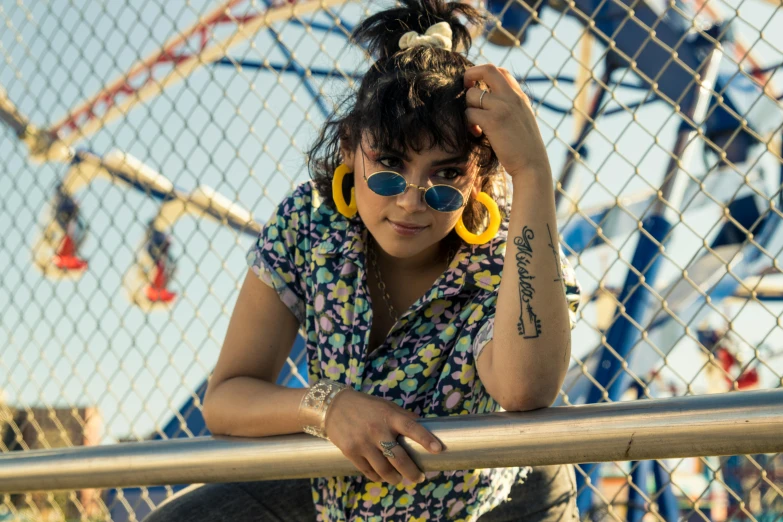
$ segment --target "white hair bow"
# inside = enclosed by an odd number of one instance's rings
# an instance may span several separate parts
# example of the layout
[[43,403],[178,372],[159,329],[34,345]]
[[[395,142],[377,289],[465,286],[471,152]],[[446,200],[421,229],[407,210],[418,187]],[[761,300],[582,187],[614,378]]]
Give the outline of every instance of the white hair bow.
[[441,48],[452,51],[452,31],[448,22],[443,21],[433,25],[428,28],[423,36],[415,31],[406,32],[400,39],[399,44],[400,49],[404,49],[420,45]]

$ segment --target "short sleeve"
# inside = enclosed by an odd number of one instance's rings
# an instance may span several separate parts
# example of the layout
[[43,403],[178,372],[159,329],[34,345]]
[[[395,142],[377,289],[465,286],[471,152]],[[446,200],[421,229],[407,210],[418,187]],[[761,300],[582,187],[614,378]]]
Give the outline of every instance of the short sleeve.
[[559,246],[561,269],[561,275],[569,313],[570,329],[574,330],[578,317],[578,312],[581,305],[582,289],[571,264],[565,255],[561,246]]
[[[560,246],[559,251],[561,275],[561,281],[565,294],[569,315],[570,329],[574,329],[578,317],[577,315],[581,302],[581,286],[576,277],[574,269],[562,250],[562,246]],[[477,360],[483,349],[493,337],[495,313],[489,314],[479,329],[473,341],[473,348],[474,360]],[[496,299],[495,293],[491,299]]]
[[247,264],[260,279],[277,292],[281,300],[291,311],[302,325],[305,321],[305,305],[307,297],[307,283],[305,253],[309,251],[307,234],[311,205],[311,189],[306,183],[299,186],[282,201],[276,208],[246,255]]

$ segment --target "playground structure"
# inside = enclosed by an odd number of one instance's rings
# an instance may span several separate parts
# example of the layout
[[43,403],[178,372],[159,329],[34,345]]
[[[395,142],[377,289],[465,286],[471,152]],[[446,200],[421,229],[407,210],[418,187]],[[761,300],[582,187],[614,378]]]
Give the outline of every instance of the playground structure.
[[[783,333],[780,317],[768,308],[781,300],[778,258],[783,247],[781,220],[783,93],[772,81],[780,64],[758,54],[715,4],[703,2],[666,6],[590,0],[526,3],[490,0],[488,26],[476,29],[475,47],[500,66],[529,66],[524,78],[559,166],[555,190],[562,245],[573,261],[586,294],[580,327],[595,335],[575,339],[574,360],[557,404],[575,404],[693,393],[690,381],[667,359],[685,343],[704,368],[711,391],[781,385],[781,341],[755,342]],[[79,281],[92,267],[85,253],[90,227],[78,197],[99,181],[135,191],[160,205],[146,225],[122,283],[130,304],[146,313],[169,314],[188,290],[187,280],[178,280],[175,227],[180,218],[197,216],[253,237],[262,226],[244,204],[203,182],[190,189],[177,186],[164,168],[153,168],[115,143],[104,153],[75,149],[77,144],[103,134],[200,72],[204,83],[231,74],[247,81],[246,88],[256,94],[268,84],[290,81],[311,99],[304,107],[293,92],[282,111],[261,96],[263,110],[272,114],[276,134],[302,122],[283,115],[290,106],[314,127],[332,110],[324,89],[329,81],[348,85],[362,74],[362,59],[327,66],[297,56],[320,53],[332,59],[350,46],[346,37],[361,11],[344,2],[268,2],[263,8],[236,0],[199,11],[198,19],[83,102],[68,108],[62,118],[48,125],[33,125],[2,75],[0,83],[0,119],[16,138],[32,169],[55,163],[66,170],[54,183],[49,204],[32,212],[43,217],[32,245],[32,264],[53,285],[64,279]],[[613,501],[600,487],[599,466],[579,467],[580,512],[639,520],[646,513],[669,521],[700,514],[708,519],[754,517],[743,483],[729,480],[747,459],[757,465],[761,458],[733,457],[722,463],[701,459],[709,490],[690,504],[664,462],[633,462],[625,476],[626,508],[611,512]],[[205,434],[198,407],[206,386],[202,379],[190,398],[152,437],[162,439]],[[171,487],[109,491],[104,500],[115,521],[132,513],[143,517],[143,498],[159,502]],[[732,302],[743,309],[749,302],[775,319],[769,334],[755,337],[737,327],[726,310]],[[626,143],[611,121],[620,118],[665,158],[652,169],[639,145]],[[302,342],[298,342],[278,383],[301,387],[307,379]],[[571,57],[550,68],[540,56],[546,44],[535,39],[538,28],[552,32],[548,40],[568,49]],[[760,511],[782,509],[781,482],[759,473],[764,502],[757,506]],[[565,16],[582,32],[568,48],[553,29]],[[669,142],[644,127],[647,119],[674,128]],[[605,170],[608,159],[600,156],[607,144],[627,173]],[[725,491],[725,516],[714,510],[709,497],[719,489]],[[593,205],[584,202],[594,189],[612,197]],[[561,136],[563,122],[571,124],[572,142]],[[663,108],[664,119],[644,111],[647,106]],[[677,244],[681,237],[698,239],[696,246]],[[3,39],[6,65],[14,52]],[[279,161],[273,161],[277,174],[287,174]],[[273,157],[258,129],[264,153]],[[612,255],[614,262],[604,267],[601,258]],[[651,476],[656,488],[646,489]]]

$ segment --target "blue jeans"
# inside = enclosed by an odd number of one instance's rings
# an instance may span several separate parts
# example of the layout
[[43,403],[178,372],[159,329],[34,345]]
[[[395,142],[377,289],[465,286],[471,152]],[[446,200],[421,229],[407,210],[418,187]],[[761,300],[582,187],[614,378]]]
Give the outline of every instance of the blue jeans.
[[[309,479],[286,480],[195,485],[178,492],[145,518],[143,522],[208,522],[224,520],[242,522],[304,522],[316,520]],[[507,500],[492,511],[481,516],[478,522],[567,522],[578,521],[574,467],[569,465],[534,467],[524,484],[514,486]]]

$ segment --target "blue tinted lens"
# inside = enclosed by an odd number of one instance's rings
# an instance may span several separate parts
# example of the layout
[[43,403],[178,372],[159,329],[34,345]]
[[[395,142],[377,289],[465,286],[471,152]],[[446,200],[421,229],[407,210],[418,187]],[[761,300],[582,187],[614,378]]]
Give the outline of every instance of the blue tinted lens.
[[462,193],[455,188],[445,185],[430,187],[425,193],[425,200],[429,206],[438,211],[445,212],[455,211],[462,207],[464,201]]
[[371,175],[367,180],[369,188],[374,192],[382,196],[392,196],[401,194],[405,191],[406,185],[406,181],[400,174],[393,172],[378,172]]

